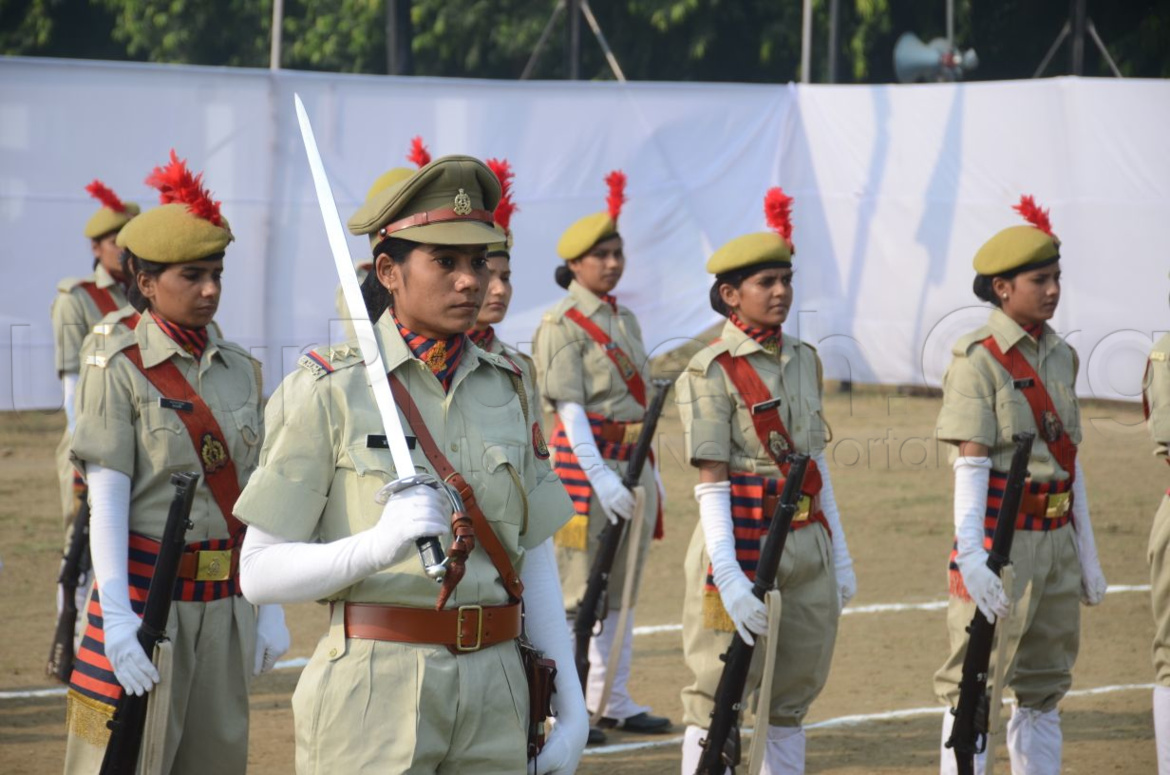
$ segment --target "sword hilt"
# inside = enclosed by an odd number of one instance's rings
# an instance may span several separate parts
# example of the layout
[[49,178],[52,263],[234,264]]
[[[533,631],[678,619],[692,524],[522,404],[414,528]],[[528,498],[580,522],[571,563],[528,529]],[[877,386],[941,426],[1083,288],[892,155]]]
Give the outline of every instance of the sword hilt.
[[[425,575],[437,582],[442,582],[446,576],[448,560],[437,538],[432,536],[416,539],[416,544]],[[376,499],[383,506],[392,495],[415,486],[424,486],[445,492],[451,497],[451,490],[431,474],[419,474],[401,478],[388,483],[379,490]]]

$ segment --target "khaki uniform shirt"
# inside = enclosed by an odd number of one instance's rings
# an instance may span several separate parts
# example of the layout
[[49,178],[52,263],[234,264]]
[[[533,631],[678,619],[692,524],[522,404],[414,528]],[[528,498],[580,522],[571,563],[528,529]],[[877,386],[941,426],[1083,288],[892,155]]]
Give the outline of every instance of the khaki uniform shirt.
[[[80,469],[91,463],[122,472],[131,478],[130,530],[158,540],[162,535],[174,491],[168,477],[178,471],[202,472],[199,454],[177,411],[159,405],[160,393],[121,351],[131,344],[138,344],[146,369],[170,359],[212,412],[224,436],[242,488],[257,465],[263,433],[263,420],[260,409],[259,365],[242,347],[220,339],[214,326],[209,326],[209,344],[198,362],[145,315],[135,330],[115,323],[133,312],[128,309],[108,315],[86,344],[76,403],[78,414],[71,447],[72,458]],[[208,487],[199,486],[191,513],[192,527],[186,533],[187,542],[229,538],[226,522]]]
[[514,347],[504,342],[495,335],[487,352],[499,355],[505,355],[522,370],[526,388],[527,413],[533,416],[533,419],[539,420],[541,411],[540,394],[537,384],[536,366],[534,360]]
[[610,420],[635,422],[643,419],[645,408],[634,399],[616,366],[584,329],[565,316],[565,312],[575,307],[600,327],[630,358],[649,386],[649,365],[640,328],[632,312],[619,304],[616,315],[611,306],[573,280],[566,297],[546,313],[534,337],[534,357],[539,375],[539,389],[549,413],[555,412],[556,402],[570,402],[582,405],[587,412],[599,414]]
[[119,307],[126,306],[128,302],[122,288],[104,268],[99,264],[91,276],[84,278],[66,278],[57,285],[58,294],[50,307],[54,334],[56,370],[60,373],[78,373],[80,369],[80,355],[83,341],[105,314],[99,310],[89,293],[80,286],[82,282],[93,281],[98,288],[108,290]]
[[[375,526],[383,509],[373,499],[382,485],[399,477],[389,450],[369,447],[368,436],[385,434],[356,342],[317,351],[334,370],[327,370],[306,356],[269,401],[267,412],[268,433],[258,469],[234,509],[240,520],[292,541],[330,543]],[[570,499],[549,465],[535,454],[531,427],[536,418],[524,418],[512,368],[506,361],[472,346],[465,349],[448,393],[421,360],[414,358],[387,313],[374,328],[385,366],[398,377],[413,397],[436,444],[474,489],[478,503],[519,572],[525,550],[544,542],[574,514]],[[338,593],[332,599],[420,607],[433,607],[438,586],[425,576],[416,552]],[[469,555],[465,575],[453,595],[454,605],[507,603],[508,597],[497,572],[481,546]],[[434,473],[418,443],[410,452],[417,471]],[[407,436],[415,435],[403,418]]]
[[810,454],[820,453],[831,438],[831,431],[823,416],[822,403],[823,383],[821,362],[813,346],[784,334],[779,354],[771,354],[729,321],[723,327],[720,340],[696,354],[676,383],[676,399],[684,426],[686,447],[692,465],[701,460],[728,463],[731,470],[748,472],[770,477],[781,476],[774,461],[760,442],[752,421],[751,409],[715,359],[723,351],[737,357],[746,356],[773,397],[780,399],[779,412],[797,451]]
[[1040,377],[1072,442],[1078,446],[1082,439],[1082,430],[1075,390],[1078,361],[1075,351],[1046,324],[1039,342],[1035,341],[1016,323],[999,309],[994,309],[986,325],[960,338],[953,348],[954,358],[943,378],[943,405],[936,426],[937,439],[955,445],[950,454],[952,462],[958,455],[958,445],[966,440],[989,446],[993,470],[1009,470],[1013,450],[1012,435],[1024,431],[1037,433],[1029,465],[1030,476],[1035,482],[1060,481],[1070,476],[1053,458],[1037,427],[1030,407],[1023,393],[1014,387],[1012,377],[980,342],[993,335],[1004,354],[1016,346]]
[[1156,343],[1150,355],[1149,368],[1143,383],[1143,393],[1150,413],[1147,423],[1149,431],[1155,444],[1155,455],[1166,458],[1170,444],[1170,334],[1166,334]]

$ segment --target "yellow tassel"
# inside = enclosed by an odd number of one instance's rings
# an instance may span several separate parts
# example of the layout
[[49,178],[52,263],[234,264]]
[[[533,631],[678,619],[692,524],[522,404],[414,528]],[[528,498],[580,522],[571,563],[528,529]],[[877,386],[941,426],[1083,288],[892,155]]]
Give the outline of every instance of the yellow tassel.
[[589,518],[585,515],[576,515],[555,534],[555,543],[559,547],[581,551],[585,551],[587,547]]
[[718,590],[708,589],[704,591],[703,606],[703,622],[705,628],[726,632],[735,632],[735,625],[723,606]]
[[68,732],[78,738],[96,747],[103,748],[107,745],[110,735],[107,723],[113,717],[114,707],[80,694],[71,688],[67,694],[67,704],[66,719]]

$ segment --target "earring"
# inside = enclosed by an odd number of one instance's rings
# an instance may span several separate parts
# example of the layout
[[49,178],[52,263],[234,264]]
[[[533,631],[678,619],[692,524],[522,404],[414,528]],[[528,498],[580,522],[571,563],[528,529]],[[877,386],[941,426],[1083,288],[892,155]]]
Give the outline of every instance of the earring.
[[1008,295],[1007,294],[1003,294],[1002,297],[1003,300],[1007,300],[1008,299]]

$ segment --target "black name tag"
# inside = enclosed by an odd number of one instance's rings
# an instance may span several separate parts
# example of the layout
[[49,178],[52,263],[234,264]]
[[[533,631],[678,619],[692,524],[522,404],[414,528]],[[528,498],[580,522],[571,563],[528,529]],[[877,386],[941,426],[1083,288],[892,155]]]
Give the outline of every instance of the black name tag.
[[753,405],[751,408],[751,414],[757,414],[780,406],[782,402],[782,398],[773,398],[773,399]]
[[[377,435],[371,434],[367,436],[367,448],[374,449],[390,449],[386,435]],[[405,438],[408,448],[412,450],[416,447],[416,437],[408,435]]]
[[1034,380],[1030,378],[1013,379],[1013,387],[1017,389],[1031,388],[1034,384]]
[[176,411],[189,412],[193,411],[194,407],[193,403],[182,400],[163,397],[159,397],[158,402],[160,407],[166,409],[171,409]]

